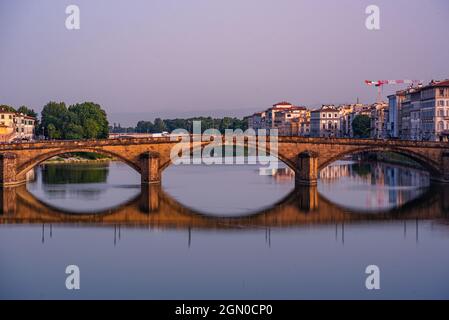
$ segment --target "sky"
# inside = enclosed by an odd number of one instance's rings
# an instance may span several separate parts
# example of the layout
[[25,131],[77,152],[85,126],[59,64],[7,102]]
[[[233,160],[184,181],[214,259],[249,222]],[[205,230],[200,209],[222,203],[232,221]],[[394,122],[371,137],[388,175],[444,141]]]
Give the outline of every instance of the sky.
[[[296,105],[305,105],[313,108],[323,104],[354,103],[358,97],[362,103],[373,103],[376,99],[376,89],[365,85],[363,80],[394,79],[414,79],[426,81],[449,78],[449,1],[445,0],[221,0],[9,0],[0,0],[0,103],[15,106],[27,105],[39,112],[48,101],[63,101],[70,104],[86,101],[96,101],[105,109],[111,122],[119,122],[123,125],[134,125],[139,120],[152,120],[157,117],[168,118],[205,115],[241,117],[266,108],[277,102],[286,100]],[[76,4],[80,10],[80,30],[68,30],[65,26],[66,6]],[[380,8],[380,30],[367,30],[365,8],[372,3]],[[390,86],[383,91],[385,95],[403,87]]]

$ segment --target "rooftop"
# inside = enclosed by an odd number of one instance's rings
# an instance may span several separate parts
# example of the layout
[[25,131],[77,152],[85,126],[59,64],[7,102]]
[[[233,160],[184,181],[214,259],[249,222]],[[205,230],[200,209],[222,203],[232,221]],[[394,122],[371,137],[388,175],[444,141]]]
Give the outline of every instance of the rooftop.
[[281,101],[283,102],[279,102],[273,105],[273,107],[284,106],[292,106],[292,104],[286,101]]

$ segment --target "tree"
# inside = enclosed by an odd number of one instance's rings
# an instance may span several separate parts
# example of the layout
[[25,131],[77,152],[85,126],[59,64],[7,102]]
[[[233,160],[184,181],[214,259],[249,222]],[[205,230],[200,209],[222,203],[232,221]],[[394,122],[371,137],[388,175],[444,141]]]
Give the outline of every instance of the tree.
[[76,115],[77,119],[77,124],[84,128],[84,138],[107,138],[109,133],[108,122],[107,118],[106,113],[101,107],[101,106],[92,102],[86,102],[70,106],[68,110]]
[[7,112],[11,112],[15,113],[17,111],[14,108],[8,105],[0,105],[0,110],[3,110]]
[[156,132],[160,133],[167,130],[166,129],[164,122],[160,118],[156,118],[154,123],[153,128],[154,132]]
[[50,123],[47,128],[47,134],[50,139],[59,139],[61,138],[61,134],[60,131],[58,131],[53,123]]
[[44,132],[44,135],[52,139],[62,139],[64,130],[65,119],[67,116],[68,111],[64,102],[56,103],[58,102],[48,102],[44,107],[41,113],[41,126],[39,132]]
[[172,119],[161,119],[159,118],[155,119],[154,124],[150,121],[139,121],[134,131],[141,133],[156,133],[166,131],[171,132],[176,129],[184,129],[191,133],[193,130],[193,121],[201,121],[201,128],[203,131],[213,127],[223,133],[225,129],[241,129],[244,131],[248,128],[247,123],[248,122],[246,118],[242,119],[227,117],[223,118],[201,117],[195,117],[184,119],[180,118]]
[[25,106],[22,106],[17,109],[18,114],[19,113],[22,113],[28,116],[32,117],[37,118],[37,114],[34,110],[29,108]]
[[354,119],[352,123],[352,126],[354,137],[359,138],[368,138],[370,137],[371,125],[371,121],[369,116],[365,115],[357,115]]
[[83,139],[84,137],[84,131],[83,127],[77,124],[71,123],[67,125],[65,135],[65,139],[74,140]]
[[71,105],[68,109],[64,103],[49,102],[43,109],[42,113],[41,126],[40,130],[44,129],[45,135],[53,139],[82,139],[103,138],[107,138],[109,133],[108,123],[106,113],[99,105],[92,102],[86,102],[79,104]]
[[151,121],[139,121],[137,124],[135,131],[139,133],[152,133],[154,129],[152,124]]

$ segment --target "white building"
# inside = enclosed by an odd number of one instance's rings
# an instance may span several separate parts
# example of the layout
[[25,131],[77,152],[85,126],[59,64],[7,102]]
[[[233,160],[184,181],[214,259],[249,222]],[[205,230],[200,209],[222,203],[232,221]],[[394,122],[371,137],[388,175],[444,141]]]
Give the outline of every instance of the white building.
[[36,119],[27,115],[21,113],[19,114],[17,113],[14,118],[15,127],[16,135],[15,139],[26,140],[32,140],[34,136],[35,123]]
[[340,116],[341,118],[341,110],[333,105],[323,105],[320,109],[311,111],[310,125],[311,137],[340,137],[341,133],[340,127],[341,125]]

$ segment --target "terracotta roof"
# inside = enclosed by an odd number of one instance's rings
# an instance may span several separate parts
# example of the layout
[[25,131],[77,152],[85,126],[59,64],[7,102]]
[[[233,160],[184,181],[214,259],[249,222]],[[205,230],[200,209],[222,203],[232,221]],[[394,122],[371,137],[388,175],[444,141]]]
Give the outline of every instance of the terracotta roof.
[[307,110],[307,107],[303,106],[292,106],[293,110]]
[[331,111],[339,111],[339,109],[335,106],[328,105],[324,105],[318,109],[311,111],[314,112]]
[[449,87],[449,79],[447,79],[445,80],[433,83],[432,86],[437,87],[441,86],[448,87]]
[[288,102],[284,101],[277,103],[272,106],[275,107],[281,105],[288,105],[292,106],[292,104]]

